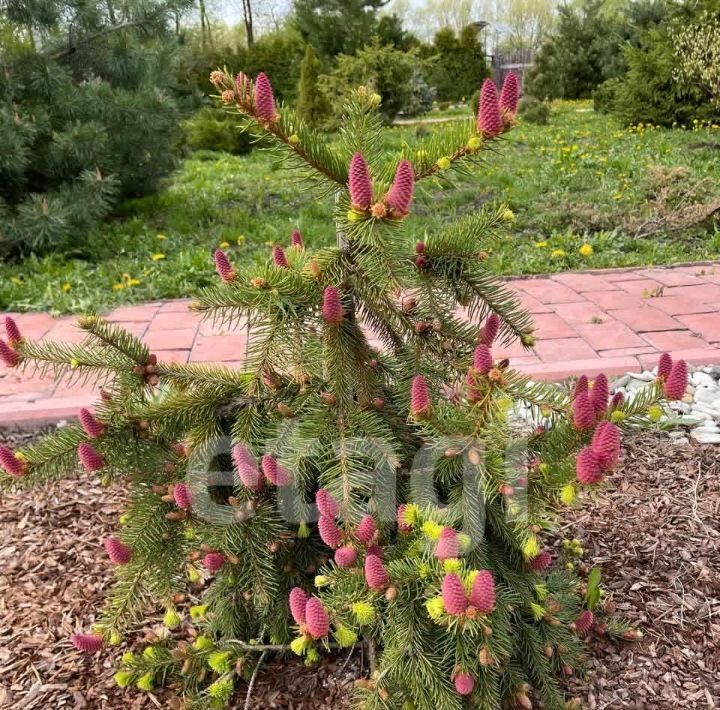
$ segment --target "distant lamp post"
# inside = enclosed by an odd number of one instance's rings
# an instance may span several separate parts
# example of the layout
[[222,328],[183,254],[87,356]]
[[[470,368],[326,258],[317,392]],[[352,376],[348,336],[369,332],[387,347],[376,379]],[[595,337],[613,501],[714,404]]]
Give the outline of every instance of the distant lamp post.
[[[490,22],[488,21],[479,20],[471,23],[476,29],[479,38],[482,30],[486,28],[490,25]],[[486,35],[482,35],[482,42],[483,54],[492,61],[492,56],[487,54],[486,39]]]

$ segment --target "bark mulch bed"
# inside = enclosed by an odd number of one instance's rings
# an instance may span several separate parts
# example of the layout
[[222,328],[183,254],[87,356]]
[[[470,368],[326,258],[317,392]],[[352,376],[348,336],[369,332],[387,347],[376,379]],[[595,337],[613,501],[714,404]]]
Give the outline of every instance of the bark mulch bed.
[[[587,677],[569,680],[569,696],[580,699],[584,707],[658,709],[720,708],[720,448],[709,446],[673,445],[663,434],[644,434],[627,443],[624,466],[592,501],[586,501],[567,521],[564,534],[584,540],[587,564],[602,566],[604,586],[617,604],[618,612],[645,631],[643,642],[618,646],[602,640],[593,640]],[[3,495],[0,508],[0,707],[23,709],[48,708],[130,709],[168,707],[168,696],[118,690],[112,683],[117,648],[89,658],[74,652],[67,639],[74,630],[90,626],[112,576],[99,543],[115,526],[121,502],[116,491],[102,488],[92,476],[83,475],[31,493]],[[345,665],[346,656],[332,658],[311,671],[295,660],[273,660],[264,666],[253,692],[250,708],[347,709],[352,680],[361,673],[359,652]],[[15,446],[32,434],[0,434]],[[234,707],[243,708],[246,696],[243,688]]]

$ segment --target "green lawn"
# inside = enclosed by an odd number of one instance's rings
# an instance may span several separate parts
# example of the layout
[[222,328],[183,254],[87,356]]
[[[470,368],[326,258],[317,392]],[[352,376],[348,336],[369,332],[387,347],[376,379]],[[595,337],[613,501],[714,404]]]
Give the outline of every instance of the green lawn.
[[[702,218],[720,198],[717,163],[720,157],[720,127],[696,127],[690,130],[670,130],[641,127],[624,130],[607,117],[595,114],[588,103],[566,102],[555,105],[549,126],[519,125],[471,176],[456,177],[454,191],[433,180],[420,185],[411,219],[409,244],[440,224],[488,203],[506,203],[516,216],[507,239],[488,262],[500,274],[540,273],[568,269],[665,263],[716,258],[720,252],[720,227]],[[99,228],[83,258],[53,256],[0,266],[0,309],[81,312],[131,302],[187,296],[214,280],[211,253],[218,245],[228,248],[234,261],[267,258],[270,244],[287,243],[292,228],[300,227],[309,245],[327,244],[334,239],[328,206],[303,189],[290,183],[285,172],[275,170],[267,154],[257,151],[248,156],[200,153],[184,161],[159,195],[127,202],[113,219]],[[394,128],[387,139],[388,147],[417,141],[415,127]]]

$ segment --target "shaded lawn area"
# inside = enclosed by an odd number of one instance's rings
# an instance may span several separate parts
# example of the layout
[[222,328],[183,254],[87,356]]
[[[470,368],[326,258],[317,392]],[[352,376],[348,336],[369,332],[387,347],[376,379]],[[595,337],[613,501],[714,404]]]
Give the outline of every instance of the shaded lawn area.
[[[625,130],[608,117],[594,113],[587,102],[555,103],[549,126],[520,123],[469,175],[452,174],[453,191],[446,180],[426,180],[418,187],[413,214],[406,224],[409,245],[456,217],[488,205],[507,204],[515,215],[506,239],[487,261],[496,274],[544,273],[569,269],[658,264],[717,258],[720,253],[720,228],[711,213],[720,209],[720,184],[717,167],[720,156],[720,126],[700,126],[671,130],[643,126]],[[98,311],[120,304],[188,296],[215,280],[210,254],[219,246],[228,250],[234,262],[268,258],[270,245],[287,243],[292,228],[300,228],[308,245],[317,246],[334,242],[329,200],[317,200],[312,192],[274,165],[269,154],[255,150],[249,157],[201,152],[186,159],[157,195],[124,203],[113,219],[98,227],[81,254],[28,259],[0,267],[0,308],[8,310],[48,310],[56,313]],[[386,137],[388,151],[406,142],[412,146],[437,127],[396,126]]]

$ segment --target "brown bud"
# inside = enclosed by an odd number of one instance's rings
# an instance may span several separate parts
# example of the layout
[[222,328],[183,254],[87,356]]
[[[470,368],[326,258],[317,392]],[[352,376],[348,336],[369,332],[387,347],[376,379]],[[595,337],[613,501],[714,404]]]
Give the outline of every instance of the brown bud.
[[214,553],[217,549],[213,547],[204,543],[200,545],[200,550],[205,553]]
[[427,268],[428,264],[428,259],[424,255],[420,255],[415,258],[415,264],[418,269],[423,269]]
[[504,483],[499,486],[499,491],[502,496],[511,497],[514,493],[514,488],[508,484]]
[[493,367],[488,374],[488,378],[491,382],[496,383],[501,383],[503,378],[502,372],[498,367]]
[[293,409],[287,405],[281,402],[282,403],[278,403],[277,408],[278,412],[285,418],[292,418],[295,413]]
[[180,671],[181,675],[186,675],[189,673],[192,666],[192,660],[191,658],[187,658],[183,664]]
[[372,368],[372,369],[376,369],[379,365],[378,360],[373,358],[368,361],[368,366]]
[[377,397],[373,399],[373,407],[377,410],[381,410],[385,406],[385,402],[384,398],[380,397]]
[[308,265],[308,269],[312,278],[318,279],[322,274],[321,268],[317,262],[311,261]]
[[434,331],[438,332],[442,330],[442,321],[438,318],[434,318],[432,321],[432,327]]
[[490,651],[487,647],[482,647],[478,654],[478,661],[482,666],[486,667],[491,665],[493,661],[492,655]]
[[419,334],[424,334],[430,327],[430,326],[427,322],[421,321],[415,324],[414,328],[416,333]]
[[480,261],[484,261],[489,257],[489,253],[486,251],[480,251],[477,257],[479,262]]
[[167,462],[163,464],[163,472],[167,474],[172,474],[176,472],[177,468],[177,467],[174,463],[170,462]]
[[386,688],[382,688],[378,690],[378,694],[380,698],[383,702],[387,702],[389,700],[390,696],[389,692]]
[[252,591],[246,590],[243,594],[244,599],[248,601],[252,599],[253,597]]
[[471,448],[468,453],[468,457],[471,463],[475,465],[479,465],[482,459],[481,454],[479,450],[475,448]]
[[141,364],[136,364],[133,368],[133,373],[140,376],[144,376],[145,374],[145,366]]
[[260,277],[255,277],[250,280],[250,285],[256,288],[268,288],[268,282],[264,278]]
[[396,587],[392,586],[388,587],[385,593],[385,599],[388,601],[393,601],[397,596],[398,592]]
[[608,599],[603,605],[603,609],[606,614],[611,615],[615,613],[617,606],[614,600]]
[[533,705],[530,699],[526,694],[523,693],[516,696],[517,702],[519,706],[528,710],[532,710]]
[[200,559],[201,555],[202,554],[198,551],[193,551],[189,553],[188,553],[187,557],[188,561],[193,562],[194,562]]
[[148,357],[146,363],[146,365],[153,366],[157,365],[158,359],[156,354],[155,354],[150,353]]
[[188,517],[186,511],[182,510],[173,511],[166,514],[165,517],[168,520],[175,521],[179,521],[184,520]]
[[174,502],[174,496],[170,494],[168,494],[161,497],[161,500],[166,503],[170,503]]
[[417,305],[417,299],[411,296],[406,298],[402,302],[402,309],[404,313],[409,313],[413,311]]
[[108,402],[112,400],[112,396],[109,392],[104,389],[100,389],[100,395],[102,400]]
[[554,650],[552,646],[548,645],[546,646],[545,646],[543,650],[544,654],[547,658],[551,658],[554,654]]
[[158,385],[160,380],[159,381],[159,377],[155,374],[150,375],[146,377],[146,382],[149,386],[154,387]]
[[564,675],[568,676],[568,677],[573,675],[573,671],[572,667],[566,664],[564,664],[562,670]]
[[370,690],[373,688],[373,684],[371,680],[363,678],[354,681],[355,686],[363,689]]
[[268,551],[272,554],[276,554],[280,549],[280,545],[277,541],[273,541],[268,544]]
[[457,449],[449,448],[445,450],[444,454],[446,458],[454,458],[458,456],[460,452]]
[[321,392],[320,397],[325,404],[329,406],[335,405],[337,400],[336,396],[330,392]]
[[465,616],[469,619],[473,619],[477,616],[478,612],[477,613],[477,608],[473,606],[468,606],[465,612]]
[[147,375],[155,374],[157,373],[157,369],[156,365],[146,365],[145,367],[145,371]]
[[240,560],[238,556],[232,553],[226,552],[225,555],[226,560],[231,564],[239,564]]

